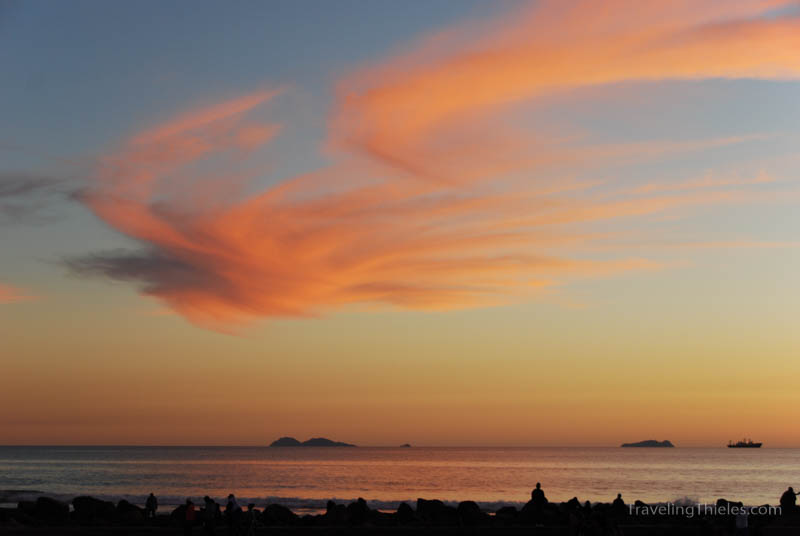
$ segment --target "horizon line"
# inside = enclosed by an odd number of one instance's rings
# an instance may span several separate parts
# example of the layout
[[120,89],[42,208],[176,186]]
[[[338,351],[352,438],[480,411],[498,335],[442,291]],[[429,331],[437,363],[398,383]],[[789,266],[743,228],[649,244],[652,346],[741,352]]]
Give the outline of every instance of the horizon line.
[[[150,444],[0,444],[0,448],[21,448],[25,447],[32,448],[74,448],[81,447],[104,448],[302,448],[306,449],[315,448],[323,449],[352,448],[471,448],[479,449],[494,448],[515,448],[519,449],[532,448],[624,448],[643,449],[686,448],[727,448],[727,444],[721,445],[696,445],[684,446],[674,445],[670,447],[623,447],[619,445],[433,445],[421,444],[417,445],[409,443],[410,447],[406,447],[402,445],[358,445],[354,444],[350,447],[320,446],[287,446],[283,447],[279,446],[274,447],[268,444]],[[767,447],[763,446],[759,448],[776,449],[796,449],[800,446],[779,446]]]

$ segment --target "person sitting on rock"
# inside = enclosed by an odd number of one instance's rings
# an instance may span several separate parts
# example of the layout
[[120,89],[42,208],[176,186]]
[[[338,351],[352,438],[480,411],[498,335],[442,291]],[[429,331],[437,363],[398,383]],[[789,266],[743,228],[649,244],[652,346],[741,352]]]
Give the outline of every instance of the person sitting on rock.
[[146,500],[145,509],[145,518],[155,518],[157,507],[158,509],[158,502],[156,497],[151,492]]
[[535,489],[531,493],[531,500],[534,505],[541,508],[545,505],[548,501],[542,489],[541,488],[541,484],[537,481]]
[[533,514],[534,522],[536,525],[543,523],[545,505],[547,504],[547,500],[539,482],[537,482],[535,489],[531,493],[531,499],[530,503],[533,507]]
[[780,505],[782,509],[782,514],[788,514],[793,513],[796,507],[796,496],[799,493],[795,493],[792,487],[788,487],[788,488],[782,495],[780,499]]

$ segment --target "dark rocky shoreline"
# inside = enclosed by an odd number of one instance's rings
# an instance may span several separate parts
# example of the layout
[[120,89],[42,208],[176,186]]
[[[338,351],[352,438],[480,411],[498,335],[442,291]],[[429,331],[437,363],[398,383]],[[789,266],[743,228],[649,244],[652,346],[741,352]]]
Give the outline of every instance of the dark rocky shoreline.
[[[712,514],[707,507],[687,506],[679,513],[660,513],[655,505],[646,515],[641,513],[647,505],[639,501],[631,505],[606,503],[584,504],[575,497],[568,502],[539,504],[530,501],[520,509],[510,506],[487,512],[470,500],[451,506],[437,500],[418,499],[414,505],[403,503],[393,512],[371,509],[363,498],[348,504],[327,503],[326,513],[314,515],[298,515],[282,505],[270,504],[264,508],[241,512],[240,522],[255,527],[251,534],[360,534],[367,535],[390,534],[457,534],[628,535],[715,535],[738,534],[734,514],[726,513],[743,505],[719,499]],[[185,530],[185,506],[178,506],[170,514],[160,513],[153,519],[146,519],[144,509],[125,500],[114,503],[85,496],[73,498],[71,505],[42,495],[34,501],[20,501],[16,508],[0,508],[0,534],[111,534],[118,535],[172,534]],[[749,513],[747,535],[800,535],[800,515],[794,512],[780,513],[773,508],[770,513]],[[224,516],[220,515],[210,524],[216,534],[248,534],[247,530],[231,531]],[[209,534],[199,521],[206,519],[201,508],[190,532],[197,535]]]

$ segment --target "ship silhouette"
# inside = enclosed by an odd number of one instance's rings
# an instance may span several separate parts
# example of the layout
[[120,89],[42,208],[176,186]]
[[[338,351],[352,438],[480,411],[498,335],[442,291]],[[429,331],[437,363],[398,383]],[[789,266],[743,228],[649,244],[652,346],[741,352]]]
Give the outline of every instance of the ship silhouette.
[[729,440],[728,448],[760,448],[763,444],[760,442],[754,442],[749,438],[747,439],[743,439],[735,443]]

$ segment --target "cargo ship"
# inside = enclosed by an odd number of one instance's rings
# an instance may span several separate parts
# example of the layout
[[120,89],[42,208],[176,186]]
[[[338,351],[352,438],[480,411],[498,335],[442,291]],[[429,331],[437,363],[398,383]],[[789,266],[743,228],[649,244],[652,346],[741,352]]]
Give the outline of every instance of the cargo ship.
[[744,439],[735,443],[731,441],[727,444],[728,448],[760,448],[763,444],[760,442],[754,442],[750,439]]

